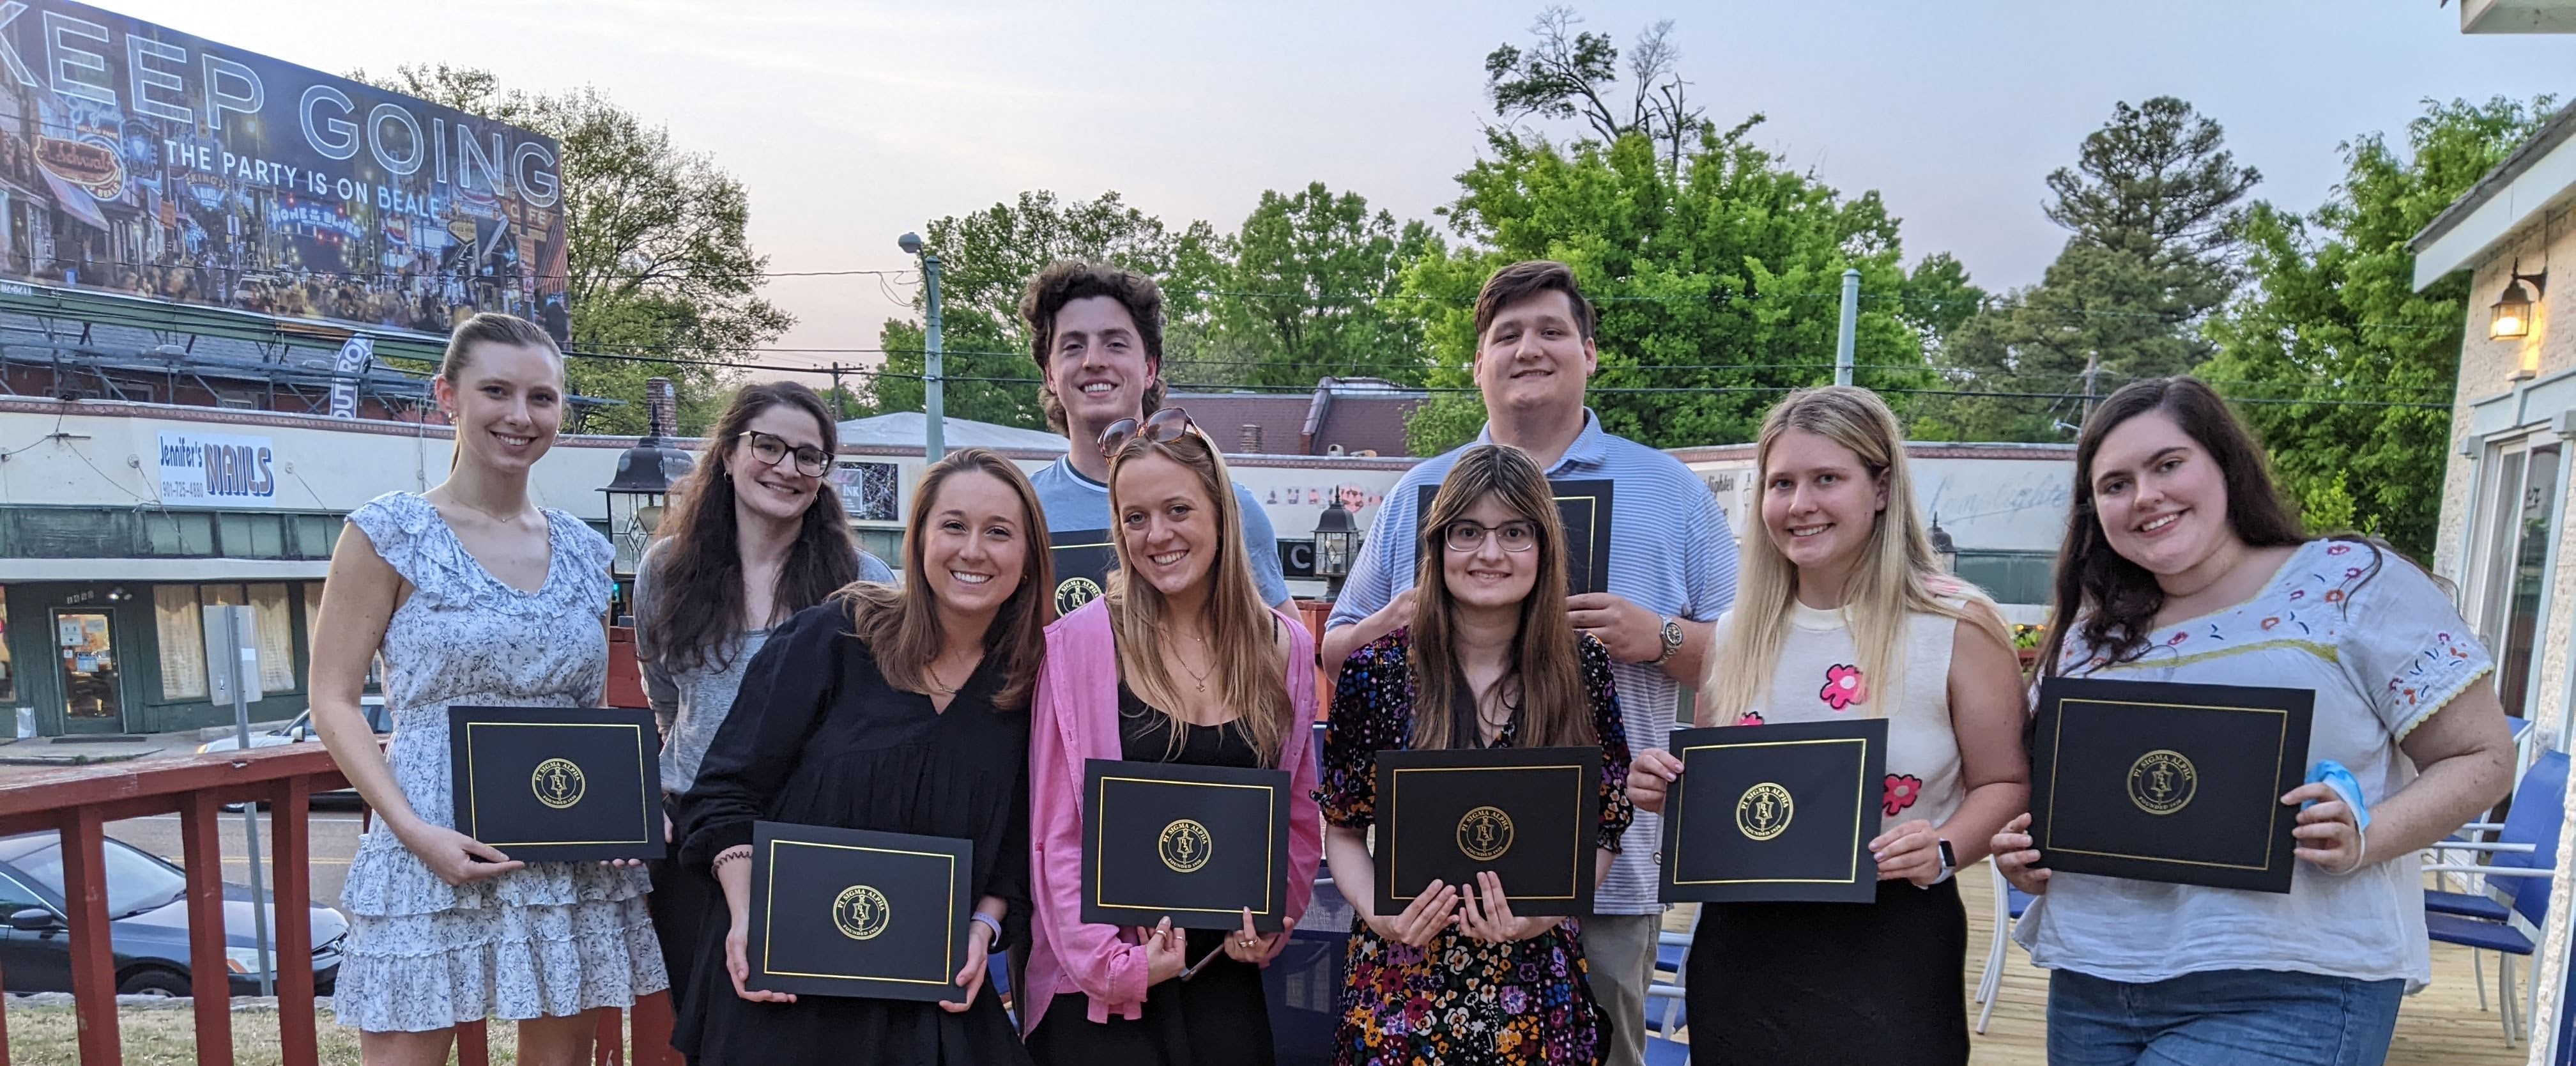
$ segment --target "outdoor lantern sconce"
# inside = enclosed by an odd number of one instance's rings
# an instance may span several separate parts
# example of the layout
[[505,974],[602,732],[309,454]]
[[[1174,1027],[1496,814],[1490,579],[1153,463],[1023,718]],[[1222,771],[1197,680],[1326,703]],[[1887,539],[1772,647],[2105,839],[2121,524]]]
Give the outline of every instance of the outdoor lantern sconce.
[[1941,527],[1935,513],[1929,532],[1930,545],[1939,562],[1943,572],[1955,574],[1959,553],[1954,538]]
[[[2535,289],[2545,295],[2546,271],[2535,275],[2520,274],[2517,265],[2512,280],[2492,307],[2490,337],[2497,340],[2519,339],[2529,335],[2535,300]],[[2525,282],[2530,282],[2531,288],[2525,288]]]
[[1319,517],[1313,536],[1315,551],[1315,575],[1327,581],[1327,599],[1336,599],[1359,546],[1360,538],[1353,515],[1342,505],[1340,489],[1336,487],[1330,503]]
[[631,578],[637,572],[642,554],[663,516],[672,486],[694,466],[689,453],[665,444],[659,436],[647,436],[621,454],[616,475],[603,490],[607,497],[611,537],[615,550],[613,576]]

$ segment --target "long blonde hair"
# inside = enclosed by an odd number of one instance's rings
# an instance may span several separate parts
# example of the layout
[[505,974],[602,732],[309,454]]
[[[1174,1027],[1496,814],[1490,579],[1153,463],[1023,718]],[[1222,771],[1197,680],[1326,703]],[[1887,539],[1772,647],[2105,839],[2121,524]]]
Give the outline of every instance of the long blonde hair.
[[1193,473],[1218,519],[1214,560],[1205,579],[1213,583],[1204,607],[1208,643],[1215,654],[1213,678],[1227,705],[1239,713],[1233,725],[1249,742],[1265,766],[1277,766],[1288,730],[1298,728],[1285,684],[1287,667],[1273,631],[1274,614],[1261,600],[1243,544],[1243,517],[1223,458],[1201,433],[1187,432],[1165,443],[1138,433],[1112,456],[1109,483],[1112,543],[1119,566],[1108,578],[1105,595],[1122,667],[1133,671],[1152,688],[1165,693],[1178,692],[1172,673],[1154,641],[1171,609],[1167,598],[1148,581],[1129,579],[1138,569],[1125,535],[1118,474],[1128,461],[1146,454],[1161,455]]
[[[2012,644],[2000,613],[1981,591],[1940,571],[1917,510],[1899,422],[1877,394],[1856,387],[1834,386],[1792,392],[1767,415],[1759,437],[1756,483],[1767,493],[1771,457],[1781,437],[1792,428],[1820,436],[1852,451],[1887,497],[1843,596],[1843,612],[1852,630],[1868,692],[1864,712],[1874,717],[1900,704],[1904,667],[1902,638],[1910,615],[1930,614],[1970,623],[2008,647]],[[1703,724],[1730,725],[1767,695],[1783,648],[1798,587],[1798,570],[1779,550],[1757,512],[1743,550],[1737,596],[1696,703],[1710,711]]]
[[1562,522],[1549,485],[1535,461],[1518,447],[1488,443],[1465,450],[1444,479],[1426,515],[1418,523],[1416,600],[1408,632],[1408,654],[1415,694],[1410,746],[1414,751],[1456,747],[1462,738],[1451,736],[1452,702],[1459,668],[1452,645],[1451,602],[1445,581],[1446,529],[1487,497],[1538,527],[1536,584],[1521,604],[1518,630],[1499,690],[1517,688],[1521,731],[1516,741],[1522,747],[1590,746],[1598,743],[1578,657],[1580,646],[1566,606],[1568,581]]

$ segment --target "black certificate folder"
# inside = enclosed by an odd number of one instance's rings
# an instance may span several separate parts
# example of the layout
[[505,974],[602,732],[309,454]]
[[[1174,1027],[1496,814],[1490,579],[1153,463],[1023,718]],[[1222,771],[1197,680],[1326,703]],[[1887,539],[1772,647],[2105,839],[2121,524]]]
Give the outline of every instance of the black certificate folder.
[[1494,870],[1516,916],[1591,914],[1600,812],[1601,751],[1596,747],[1563,748],[1382,751],[1377,754],[1376,905],[1380,914],[1398,914],[1434,879],[1472,894],[1479,871]]
[[2291,886],[2296,809],[2279,798],[2304,781],[2314,694],[2311,690],[2052,678],[2042,682],[2035,738],[2031,834],[2044,864],[2054,870],[2286,894]]
[[650,711],[585,708],[450,707],[449,720],[455,829],[520,861],[591,861],[628,858],[655,859],[666,857],[658,772],[659,737]]
[[1739,902],[1762,901],[1873,902],[1877,891],[1877,867],[1866,846],[1879,832],[1887,727],[1885,719],[1846,720],[1680,730],[1673,733],[1671,749],[1684,765],[1667,798],[1660,891],[1664,901]]
[[966,957],[966,938],[974,923],[970,893],[972,841],[757,821],[755,827],[747,948],[748,988],[810,995],[954,1002],[965,992],[953,982]]
[[1151,926],[1168,917],[1176,927],[1239,930],[1248,907],[1257,931],[1277,931],[1283,927],[1291,776],[1284,771],[1093,759],[1085,763],[1082,921],[1125,926]]

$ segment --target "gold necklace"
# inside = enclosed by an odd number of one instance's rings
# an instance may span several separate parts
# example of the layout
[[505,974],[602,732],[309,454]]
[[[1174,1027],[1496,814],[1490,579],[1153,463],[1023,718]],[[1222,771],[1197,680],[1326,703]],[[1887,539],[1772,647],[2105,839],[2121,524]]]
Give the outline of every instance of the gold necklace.
[[[1214,662],[1210,663],[1208,672],[1193,671],[1186,660],[1176,654],[1172,658],[1181,665],[1184,672],[1191,676],[1195,684],[1196,691],[1203,694],[1207,691],[1207,679],[1214,669]],[[1204,647],[1205,641],[1203,636],[1193,635],[1193,640]]]

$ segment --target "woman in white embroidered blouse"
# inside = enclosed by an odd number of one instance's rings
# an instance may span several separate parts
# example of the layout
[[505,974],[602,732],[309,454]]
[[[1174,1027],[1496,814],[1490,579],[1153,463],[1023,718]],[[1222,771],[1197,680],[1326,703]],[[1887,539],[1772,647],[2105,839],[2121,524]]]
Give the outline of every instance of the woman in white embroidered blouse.
[[[1875,905],[1796,903],[1704,904],[1686,982],[1693,1017],[1725,1021],[1693,1029],[1692,1058],[1699,1063],[1864,1062],[1875,1064],[1964,1064],[1969,1052],[1964,990],[1965,914],[1951,871],[1982,857],[1993,834],[2029,801],[2021,684],[2002,616],[1984,595],[1940,572],[1916,509],[1899,424],[1884,403],[1865,389],[1833,387],[1795,393],[1770,412],[1759,439],[1762,536],[1748,539],[1736,608],[1720,620],[1711,676],[1697,701],[1699,722],[1734,726],[1881,716],[1890,725],[1879,834],[1871,843],[1880,883]],[[1658,811],[1682,764],[1667,751],[1639,752],[1629,776],[1629,794],[1641,809]]]
[[2150,1062],[2364,1064],[2385,1058],[2402,992],[2430,979],[2417,853],[2504,797],[2510,782],[2510,739],[2488,674],[2492,662],[2438,585],[2401,555],[2363,540],[2307,538],[2277,496],[2258,445],[2209,386],[2188,377],[2137,382],[2114,393],[2086,425],[2078,445],[2073,514],[2057,580],[2055,628],[2042,661],[2050,672],[2134,680],[2311,688],[2316,692],[2309,753],[2352,770],[2369,814],[2367,828],[2328,785],[2302,785],[2280,801],[2297,806],[2297,870],[2286,896],[2041,870],[2023,814],[1992,840],[2000,870],[2022,890],[2043,896],[2015,930],[2036,964],[2052,970],[2047,1035],[2051,1063],[2114,1066]]

